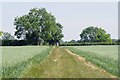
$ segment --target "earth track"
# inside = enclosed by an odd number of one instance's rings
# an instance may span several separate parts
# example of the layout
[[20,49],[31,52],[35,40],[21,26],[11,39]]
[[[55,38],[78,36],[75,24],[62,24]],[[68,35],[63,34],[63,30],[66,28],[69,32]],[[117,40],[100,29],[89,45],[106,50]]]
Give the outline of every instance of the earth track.
[[42,62],[41,64],[33,65],[27,69],[26,69],[22,75],[22,78],[115,78],[115,77],[105,71],[90,63],[85,61],[85,58],[81,57],[77,55],[76,55],[68,50],[64,48],[55,47],[52,51],[52,52],[47,59]]

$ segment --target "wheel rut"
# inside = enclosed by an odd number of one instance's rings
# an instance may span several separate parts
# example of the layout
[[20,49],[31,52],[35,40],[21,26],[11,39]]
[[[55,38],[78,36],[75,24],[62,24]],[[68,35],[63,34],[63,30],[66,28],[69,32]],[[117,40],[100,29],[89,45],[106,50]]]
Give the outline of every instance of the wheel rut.
[[89,66],[88,64],[85,60],[85,58],[78,56],[66,49],[65,48],[55,47],[52,51],[48,58],[41,63],[42,64],[33,65],[27,69],[26,70],[22,75],[23,78],[113,78],[115,77],[110,74],[104,71],[101,70],[103,69],[100,69],[93,65],[89,63]]

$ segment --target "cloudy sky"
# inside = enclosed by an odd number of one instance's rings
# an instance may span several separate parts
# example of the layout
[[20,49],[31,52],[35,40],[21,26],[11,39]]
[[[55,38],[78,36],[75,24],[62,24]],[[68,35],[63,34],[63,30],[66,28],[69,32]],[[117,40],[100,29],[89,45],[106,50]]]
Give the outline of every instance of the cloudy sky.
[[107,33],[111,34],[112,39],[113,38],[117,38],[118,36],[118,3],[116,2],[4,2],[0,8],[2,11],[2,16],[0,16],[1,21],[0,22],[2,21],[2,23],[0,23],[0,26],[2,26],[2,30],[10,33],[13,35],[15,30],[15,26],[13,25],[14,19],[17,16],[21,16],[25,14],[27,14],[30,9],[36,7],[41,8],[46,8],[48,12],[50,12],[55,16],[57,21],[61,23],[64,27],[63,28],[63,32],[64,36],[63,40],[69,40],[73,39],[77,40],[80,39],[79,35],[82,30],[87,27],[90,26],[100,27],[106,30],[107,32]]

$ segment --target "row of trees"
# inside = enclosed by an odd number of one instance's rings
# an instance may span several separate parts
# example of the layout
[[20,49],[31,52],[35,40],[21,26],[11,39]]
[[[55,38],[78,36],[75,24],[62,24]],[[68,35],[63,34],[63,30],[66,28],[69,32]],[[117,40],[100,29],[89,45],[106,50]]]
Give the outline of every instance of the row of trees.
[[[14,23],[15,27],[16,30],[14,36],[15,34],[16,38],[18,38],[17,40],[7,32],[4,32],[0,31],[0,35],[2,40],[4,40],[3,43],[5,43],[6,46],[6,43],[10,43],[10,45],[13,44],[20,44],[20,42],[22,42],[28,45],[37,45],[44,44],[55,45],[60,42],[62,42],[60,41],[63,37],[62,31],[63,27],[60,23],[57,22],[55,17],[44,8],[38,9],[40,8],[34,8],[30,10],[29,10],[28,14],[21,16],[18,17],[18,16],[14,19]],[[82,43],[86,42],[93,43],[97,42],[98,44],[98,41],[101,45],[101,42],[112,43],[112,41],[109,33],[108,35],[107,33],[104,29],[96,27],[91,26],[89,27],[88,27],[82,30],[82,32],[78,35],[80,36],[80,40],[77,41],[73,40],[69,41],[71,42],[63,42],[62,40],[63,45],[65,43]],[[7,40],[13,40],[11,41],[5,41]],[[24,45],[23,43],[22,45]],[[16,41],[13,41],[14,40]],[[17,41],[18,40],[20,41]]]
[[75,39],[68,41],[60,41],[60,46],[79,46],[92,45],[120,45],[120,39],[112,39],[112,41],[110,42],[84,42],[80,40],[73,40]]

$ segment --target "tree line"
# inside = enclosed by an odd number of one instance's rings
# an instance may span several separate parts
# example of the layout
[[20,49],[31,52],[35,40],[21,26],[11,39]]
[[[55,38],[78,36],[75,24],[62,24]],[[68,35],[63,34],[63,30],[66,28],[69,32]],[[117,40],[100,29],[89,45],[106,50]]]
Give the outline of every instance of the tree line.
[[65,41],[65,42],[62,41],[60,45],[63,46],[74,46],[89,45],[120,45],[120,39],[111,39],[110,33],[109,35],[104,29],[96,27],[90,26],[82,30],[82,32],[78,35],[80,36],[80,40],[77,40],[77,41],[73,39],[74,40],[69,41]]
[[[57,45],[58,43],[62,45],[72,43],[72,44],[85,43],[90,44],[96,43],[98,44],[107,43],[111,44],[113,41],[110,36],[104,29],[92,26],[90,26],[82,30],[82,32],[78,35],[80,36],[80,40],[78,41],[73,40],[68,42],[64,42],[60,40],[64,37],[62,33],[63,27],[58,21],[57,23],[55,16],[50,13],[44,8],[34,8],[29,10],[28,14],[21,16],[19,16],[15,17],[14,22],[15,28],[16,30],[14,35],[13,37],[10,33],[6,32],[4,32],[0,31],[1,41],[2,39],[2,45]],[[14,38],[14,36],[16,37],[17,39]]]

